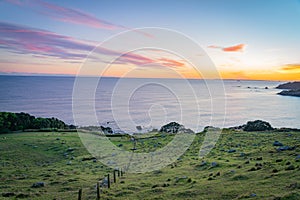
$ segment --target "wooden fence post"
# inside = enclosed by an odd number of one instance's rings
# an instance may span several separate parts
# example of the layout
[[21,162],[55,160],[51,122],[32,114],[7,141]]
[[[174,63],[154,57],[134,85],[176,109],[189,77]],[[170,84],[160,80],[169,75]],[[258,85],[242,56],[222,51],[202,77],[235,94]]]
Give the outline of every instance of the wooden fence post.
[[97,182],[97,198],[95,199],[100,200],[100,184],[101,183]]
[[82,198],[82,189],[79,189],[78,194],[78,200],[81,200]]
[[110,188],[110,174],[107,175],[108,183],[108,188]]
[[115,184],[116,182],[116,170],[114,170],[113,173],[113,180]]

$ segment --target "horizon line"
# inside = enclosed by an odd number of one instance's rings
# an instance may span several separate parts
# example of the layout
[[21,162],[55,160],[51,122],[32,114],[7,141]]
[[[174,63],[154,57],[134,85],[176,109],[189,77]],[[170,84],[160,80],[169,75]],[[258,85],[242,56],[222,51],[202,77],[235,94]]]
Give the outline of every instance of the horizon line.
[[138,79],[172,79],[179,80],[183,79],[188,80],[220,80],[231,81],[229,80],[236,81],[265,81],[276,82],[295,81],[299,81],[297,80],[274,80],[254,79],[247,79],[243,78],[239,79],[231,78],[188,78],[182,78],[162,77],[128,77],[108,76],[103,76],[89,75],[79,76],[72,74],[57,74],[37,73],[6,73],[0,72],[0,76],[10,76],[37,77],[67,77],[74,78],[78,77],[95,78],[100,78],[98,77],[107,78],[115,78]]

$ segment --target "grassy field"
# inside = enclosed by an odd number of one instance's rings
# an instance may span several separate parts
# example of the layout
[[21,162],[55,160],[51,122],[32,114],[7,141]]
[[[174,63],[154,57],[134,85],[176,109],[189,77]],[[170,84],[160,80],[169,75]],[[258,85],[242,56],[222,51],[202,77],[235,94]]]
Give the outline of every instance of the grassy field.
[[[300,132],[240,132],[227,130],[223,132],[215,147],[203,160],[197,156],[206,133],[198,133],[188,151],[174,163],[162,169],[151,172],[138,174],[126,173],[124,177],[117,178],[117,183],[113,183],[110,189],[102,188],[101,199],[250,199],[300,199]],[[96,199],[96,183],[113,170],[92,158],[83,145],[77,133],[51,132],[24,133],[2,134],[0,138],[0,199],[77,199],[78,188],[83,188],[83,194],[82,199]],[[150,152],[163,147],[175,136],[161,133],[154,136],[141,138],[136,143],[137,152]],[[133,143],[128,136],[110,138],[113,143],[127,150],[133,149]],[[274,141],[280,141],[284,146],[295,147],[294,149],[278,151],[278,147],[273,145]],[[45,182],[45,187],[32,188],[32,185],[37,182]]]

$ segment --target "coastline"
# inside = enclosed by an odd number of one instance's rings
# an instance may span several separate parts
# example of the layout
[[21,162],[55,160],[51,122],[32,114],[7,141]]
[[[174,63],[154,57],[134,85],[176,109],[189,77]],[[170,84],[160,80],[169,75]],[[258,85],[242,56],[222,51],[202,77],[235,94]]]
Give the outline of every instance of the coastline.
[[[215,114],[215,122],[209,124],[209,118],[211,114],[209,109],[210,103],[209,96],[206,96],[205,88],[205,84],[194,84],[195,89],[204,90],[204,92],[198,92],[197,97],[200,101],[201,123],[198,129],[193,125],[196,123],[182,122],[185,126],[197,131],[202,131],[206,125],[211,125],[223,128],[240,125],[250,120],[261,119],[269,122],[276,127],[281,127],[300,128],[300,125],[296,119],[299,118],[299,113],[293,108],[299,106],[299,98],[290,97],[292,98],[276,95],[279,91],[274,88],[280,84],[275,82],[269,83],[265,82],[229,81],[224,81],[226,88],[226,97],[227,101],[226,108],[227,111],[225,124],[223,125],[222,109],[214,109],[212,114]],[[51,116],[61,119],[66,123],[70,124],[74,123],[72,111],[72,90],[73,84],[72,79],[56,78],[24,79],[19,77],[16,79],[9,79],[3,86],[2,93],[7,95],[3,95],[0,104],[1,111],[16,112],[26,112],[38,117],[46,117]],[[175,118],[175,114],[181,111],[176,107],[178,103],[172,101],[174,98],[164,92],[160,92],[155,96],[151,96],[151,90],[147,90],[137,93],[137,100],[132,102],[129,108],[121,106],[119,110],[132,109],[133,117],[137,125],[141,125],[144,131],[150,131],[154,128],[158,128],[164,124],[163,120],[157,120],[157,124],[151,124],[147,128],[149,117],[146,115],[147,109],[144,105],[154,104],[157,100],[161,100],[160,104],[169,109],[171,114],[166,117],[174,119],[171,121],[181,121]],[[125,123],[118,127],[117,121],[114,121],[109,101],[112,96],[110,92],[114,86],[109,80],[104,85],[105,89],[98,90],[96,102],[97,106],[96,111],[100,126],[109,126],[115,131],[136,132],[135,125],[131,126],[126,121],[129,115],[120,115],[119,118]],[[193,109],[194,105],[190,103],[188,114],[194,118],[200,115]],[[81,126],[90,126],[88,118],[85,123],[78,124]],[[221,93],[217,89],[213,92],[217,95]],[[221,97],[213,100],[218,104]],[[145,95],[138,95],[143,93],[148,94],[149,98]],[[129,82],[128,85],[135,84],[135,82]],[[83,109],[82,114],[88,114]],[[263,111],[259,115],[258,110]],[[41,83],[40,87],[37,83],[37,82]],[[178,82],[179,87],[182,82]],[[159,98],[162,94],[163,98]],[[13,88],[8,90],[7,88]]]
[[294,81],[296,82],[290,82],[278,85],[276,88],[277,89],[282,89],[284,90],[278,93],[277,94],[285,96],[289,96],[300,97],[300,82]]
[[[126,135],[131,134],[144,134],[158,132],[162,132],[174,134],[179,133],[195,133],[192,129],[187,128],[183,125],[176,122],[171,122],[167,124],[162,125],[160,129],[154,129],[146,132],[142,132],[142,127],[138,126],[136,128],[136,132],[126,133],[114,132],[112,128],[108,126],[89,126],[77,127],[74,125],[70,125],[56,118],[46,118],[36,117],[31,115],[27,113],[22,113],[0,112],[0,122],[4,122],[0,127],[0,134],[7,133],[34,132],[75,132],[79,131],[88,132],[101,132],[107,135],[122,134]],[[300,131],[300,129],[288,127],[282,127],[276,128],[272,127],[270,123],[262,120],[256,120],[252,121],[249,121],[245,124],[232,127],[224,127],[220,130],[230,130],[251,132],[254,131],[272,131],[276,132],[291,131]],[[201,133],[212,126],[207,126],[201,131],[196,131]],[[220,128],[218,127],[211,127],[214,128]]]

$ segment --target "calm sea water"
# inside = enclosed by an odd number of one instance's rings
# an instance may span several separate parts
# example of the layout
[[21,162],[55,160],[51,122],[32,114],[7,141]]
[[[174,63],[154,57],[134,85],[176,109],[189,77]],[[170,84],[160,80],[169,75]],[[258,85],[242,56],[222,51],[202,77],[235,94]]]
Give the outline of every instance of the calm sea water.
[[[149,79],[131,79],[101,78],[93,94],[95,98],[91,98],[89,91],[85,89],[93,86],[96,78],[82,78],[77,84],[84,85],[83,89],[76,85],[73,95],[75,77],[16,76],[0,76],[0,111],[21,112],[26,112],[36,116],[45,117],[56,117],[70,124],[75,124],[72,106],[75,110],[77,125],[95,125],[92,120],[97,118],[98,124],[112,127],[116,132],[136,132],[136,126],[141,126],[144,131],[159,127],[171,121],[177,121],[194,130],[200,131],[205,126],[209,125],[221,127],[237,126],[245,123],[250,120],[260,119],[268,121],[275,127],[289,127],[300,128],[300,114],[299,110],[300,98],[276,95],[280,91],[274,88],[281,82],[263,81],[243,81],[229,80],[223,81],[211,80],[207,81],[199,80]],[[92,112],[87,108],[92,106],[96,111]]]

